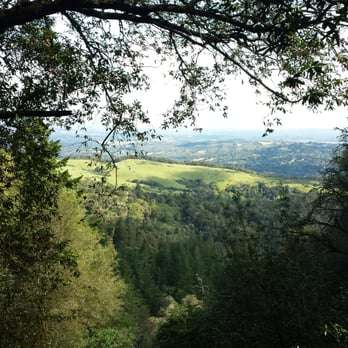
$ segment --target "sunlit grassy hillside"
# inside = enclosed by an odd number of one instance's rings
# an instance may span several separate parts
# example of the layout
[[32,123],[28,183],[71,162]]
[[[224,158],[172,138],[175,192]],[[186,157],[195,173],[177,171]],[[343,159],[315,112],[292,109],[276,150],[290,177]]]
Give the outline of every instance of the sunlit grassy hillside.
[[[274,185],[281,182],[295,188],[302,190],[310,190],[310,183],[306,184],[300,182],[281,180],[277,178],[260,175],[256,173],[220,168],[172,163],[167,163],[144,160],[127,159],[118,163],[118,185],[134,185],[137,183],[152,187],[171,189],[186,189],[194,180],[201,180],[207,184],[215,184],[218,188],[222,189],[230,185],[237,185],[246,184],[251,185],[260,182],[270,185]],[[101,176],[96,169],[96,166],[88,166],[89,160],[72,159],[67,163],[67,168],[73,177],[77,177],[81,176],[86,179]],[[109,183],[115,184],[115,172],[113,170],[108,172],[107,179]]]

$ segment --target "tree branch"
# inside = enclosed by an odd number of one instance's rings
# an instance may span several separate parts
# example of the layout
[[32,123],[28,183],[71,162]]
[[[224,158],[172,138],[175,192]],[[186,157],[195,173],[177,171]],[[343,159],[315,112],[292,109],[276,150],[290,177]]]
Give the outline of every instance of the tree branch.
[[[86,10],[94,10],[87,15],[99,17],[97,12],[110,14],[110,10],[138,16],[138,18],[160,13],[178,15],[183,14],[183,15],[200,17],[204,20],[212,20],[231,25],[237,28],[241,31],[248,31],[252,33],[257,33],[274,32],[275,27],[273,23],[249,23],[249,16],[242,16],[237,12],[230,10],[227,14],[211,8],[207,8],[195,7],[194,3],[183,4],[167,3],[133,4],[127,3],[121,0],[61,0],[49,1],[37,0],[16,5],[11,8],[0,11],[0,32],[4,32],[8,29],[17,25],[21,25],[56,13],[60,13],[66,11],[74,11],[78,12]],[[317,24],[327,15],[333,4],[332,4],[317,13],[304,12],[302,17],[295,29],[302,29]]]
[[50,117],[59,117],[70,116],[72,115],[72,111],[68,110],[51,110],[47,111],[41,110],[19,110],[15,111],[0,111],[0,119],[8,119],[18,117],[37,117],[41,118]]

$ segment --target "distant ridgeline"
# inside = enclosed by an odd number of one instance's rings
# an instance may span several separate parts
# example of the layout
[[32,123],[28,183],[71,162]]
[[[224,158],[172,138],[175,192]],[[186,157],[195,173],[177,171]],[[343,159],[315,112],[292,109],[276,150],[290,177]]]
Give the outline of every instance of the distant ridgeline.
[[[246,132],[238,133],[210,131],[206,134],[189,132],[185,133],[171,133],[163,137],[162,141],[150,142],[137,146],[125,144],[116,148],[114,152],[116,158],[123,158],[137,153],[139,157],[164,161],[171,161],[239,169],[244,169],[287,178],[317,178],[331,157],[336,144],[334,132],[316,132],[311,136],[304,132],[301,137],[301,131],[283,134],[262,138],[259,132]],[[61,141],[62,147],[61,153],[62,157],[79,158],[85,158],[91,156],[95,150],[91,147],[82,146],[81,141],[70,134],[60,132],[54,136]],[[93,138],[102,139],[102,134],[95,134]]]

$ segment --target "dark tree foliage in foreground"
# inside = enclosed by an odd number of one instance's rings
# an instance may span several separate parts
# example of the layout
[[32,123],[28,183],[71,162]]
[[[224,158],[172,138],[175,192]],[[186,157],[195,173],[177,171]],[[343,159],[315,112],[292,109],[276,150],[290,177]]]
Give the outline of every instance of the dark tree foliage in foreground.
[[66,247],[66,243],[55,238],[50,225],[56,211],[59,190],[65,182],[65,175],[61,173],[61,164],[57,157],[59,149],[58,144],[48,140],[50,132],[41,120],[18,120],[9,122],[8,127],[0,126],[0,174],[1,178],[0,187],[0,273],[1,277],[0,290],[1,331],[0,346],[7,347],[42,346],[47,340],[47,329],[44,324],[47,317],[50,298],[49,294],[62,283],[60,265],[74,270],[75,259]]
[[232,260],[225,272],[214,304],[207,308],[201,309],[197,308],[172,318],[161,328],[158,338],[160,347],[241,347],[345,347],[348,341],[345,334],[346,320],[346,293],[342,291],[342,285],[332,273],[327,264],[327,255],[309,244],[296,245],[292,244],[287,251],[275,256],[268,255],[261,259],[241,256]]
[[325,248],[318,247],[317,242],[289,240],[287,248],[278,254],[267,254],[257,258],[254,254],[233,256],[222,274],[222,278],[212,302],[203,308],[187,308],[178,315],[173,315],[160,329],[158,339],[158,347],[235,347],[346,347],[347,343],[346,327],[347,299],[347,279],[332,268],[332,258]]
[[320,226],[321,232],[319,238],[321,238],[331,250],[348,258],[348,129],[346,128],[341,130],[340,143],[336,150],[333,158],[330,164],[324,173],[318,196],[314,206],[313,213],[314,222]]
[[[32,0],[26,1],[0,0],[0,118],[31,116],[43,117],[69,115],[65,120],[68,125],[102,113],[102,122],[111,132],[101,146],[105,151],[112,132],[116,130],[126,135],[134,135],[141,139],[147,136],[136,129],[136,120],[147,123],[149,119],[140,102],[130,97],[135,90],[145,90],[149,87],[148,68],[167,61],[169,74],[181,85],[179,96],[163,120],[163,126],[178,125],[186,121],[194,122],[201,104],[206,102],[211,109],[219,109],[225,115],[229,114],[223,102],[223,83],[229,75],[239,75],[253,85],[258,92],[263,90],[270,96],[269,107],[284,111],[284,106],[299,103],[315,108],[321,105],[329,109],[346,103],[346,89],[347,47],[344,33],[347,25],[347,1],[311,0],[290,1],[225,0],[203,1],[188,0],[142,1],[104,0],[54,1]],[[275,122],[280,121],[275,113]]]
[[90,343],[91,348],[98,346],[99,339],[109,341],[108,336],[117,337],[117,347],[129,347],[133,345],[137,336],[145,333],[146,315],[141,302],[115,273],[116,253],[111,243],[100,243],[100,234],[83,222],[85,215],[73,193],[68,190],[74,181],[69,179],[63,169],[64,163],[58,159],[59,144],[49,140],[50,130],[40,119],[7,120],[8,127],[0,127],[0,310],[1,314],[0,329],[0,347],[22,348],[27,347],[61,347],[72,348],[85,347]]

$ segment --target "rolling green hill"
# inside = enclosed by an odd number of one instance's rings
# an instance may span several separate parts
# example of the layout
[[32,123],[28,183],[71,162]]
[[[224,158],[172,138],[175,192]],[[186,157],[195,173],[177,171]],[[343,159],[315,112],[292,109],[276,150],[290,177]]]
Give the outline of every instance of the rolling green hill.
[[[238,185],[245,184],[252,185],[259,182],[271,185],[275,185],[281,182],[297,189],[306,191],[311,188],[311,182],[302,182],[283,180],[274,177],[266,176],[255,173],[236,170],[212,167],[167,163],[144,160],[127,159],[118,163],[118,185],[129,185],[133,186],[137,183],[154,188],[158,188],[182,190],[186,189],[192,185],[192,181],[201,180],[206,184],[215,183],[218,188],[222,189],[230,185]],[[68,161],[67,168],[71,175],[75,178],[81,176],[86,179],[89,179],[102,176],[95,166],[89,166],[90,161],[79,159],[72,159]],[[115,181],[115,171],[109,171],[106,176],[109,183],[114,185]]]

